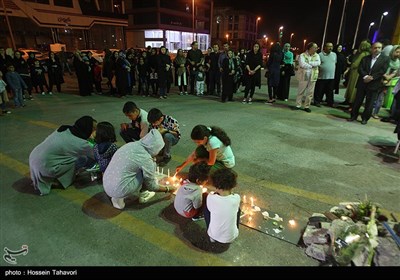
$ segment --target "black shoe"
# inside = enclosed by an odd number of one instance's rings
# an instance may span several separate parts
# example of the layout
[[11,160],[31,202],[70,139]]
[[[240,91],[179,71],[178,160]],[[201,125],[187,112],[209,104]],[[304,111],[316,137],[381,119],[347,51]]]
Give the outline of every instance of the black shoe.
[[361,124],[364,125],[368,124],[367,123],[367,120],[362,120]]
[[319,103],[314,103],[314,106],[319,107],[321,107],[321,104]]
[[305,108],[304,111],[310,113],[311,113],[311,110],[309,108]]
[[352,122],[356,120],[355,118],[351,118],[347,119],[348,122]]

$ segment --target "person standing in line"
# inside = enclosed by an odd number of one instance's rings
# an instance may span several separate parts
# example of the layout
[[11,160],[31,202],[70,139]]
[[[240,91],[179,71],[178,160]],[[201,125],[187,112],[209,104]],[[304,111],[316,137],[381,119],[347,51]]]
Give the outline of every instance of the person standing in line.
[[[263,63],[262,59],[262,55],[260,51],[260,47],[259,43],[255,43],[252,50],[247,54],[246,61],[246,69],[245,73],[246,79],[246,86],[244,95],[243,104],[252,104],[252,99],[255,92],[255,87],[257,86],[261,88],[261,68]],[[250,97],[248,97],[249,95],[250,93]]]
[[340,81],[342,80],[347,65],[346,58],[342,51],[342,45],[337,45],[334,51],[336,53],[337,59],[335,70],[334,89],[334,94],[339,94],[340,85]]
[[304,111],[311,113],[310,105],[312,101],[316,82],[318,78],[318,68],[321,63],[320,57],[316,52],[318,48],[317,44],[313,42],[309,42],[306,48],[306,51],[299,55],[298,61],[299,63],[299,67],[297,71],[297,78],[299,82],[298,86],[298,90],[296,100],[296,109],[301,109],[303,102],[303,98],[305,95],[304,107]]
[[372,114],[373,106],[374,101],[377,99],[378,94],[383,88],[382,80],[384,75],[389,67],[390,59],[388,56],[381,54],[382,48],[382,43],[376,41],[372,46],[371,54],[362,59],[358,68],[359,76],[357,83],[357,91],[355,101],[352,107],[351,117],[347,120],[351,122],[356,120],[359,114],[359,110],[365,99],[365,103],[361,124],[366,125]]
[[190,76],[190,94],[194,95],[195,93],[196,73],[198,69],[198,67],[204,63],[204,56],[200,49],[198,47],[198,43],[197,41],[193,41],[191,45],[192,48],[188,51],[187,56],[187,61],[189,66]]
[[332,52],[333,48],[333,43],[329,42],[326,42],[323,51],[319,53],[321,63],[319,69],[318,78],[316,82],[314,94],[314,105],[319,108],[325,94],[326,96],[326,102],[329,107],[334,107],[334,96],[333,91],[334,87],[335,69],[337,60],[337,56],[335,52]]
[[294,56],[292,52],[290,50],[291,46],[288,42],[284,44],[283,53],[283,58],[280,70],[280,78],[277,95],[279,100],[288,101],[290,88],[290,82],[291,78],[294,74]]

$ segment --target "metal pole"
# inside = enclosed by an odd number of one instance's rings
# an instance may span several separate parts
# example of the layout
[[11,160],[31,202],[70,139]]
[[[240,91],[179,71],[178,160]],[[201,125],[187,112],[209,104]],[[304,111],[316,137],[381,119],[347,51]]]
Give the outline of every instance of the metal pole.
[[193,41],[195,41],[195,34],[194,36],[195,30],[195,10],[194,12],[195,6],[195,0],[192,0],[192,33]]
[[340,41],[341,32],[344,19],[345,12],[347,1],[347,0],[344,1],[344,5],[343,7],[341,19],[338,35],[336,44],[338,45]]
[[359,27],[360,21],[362,14],[364,4],[365,0],[362,0],[361,8],[360,11],[358,20],[355,34],[353,43],[352,48],[353,50],[355,47],[356,41]]
[[2,0],[2,3],[4,11],[5,16],[9,31],[11,39],[13,49],[15,50],[16,48],[16,46],[12,31],[8,16],[6,8],[4,1],[5,0]]
[[331,0],[329,0],[328,10],[327,13],[325,25],[324,31],[323,38],[321,46],[322,47],[324,46],[326,33],[328,21],[329,17],[331,4]]

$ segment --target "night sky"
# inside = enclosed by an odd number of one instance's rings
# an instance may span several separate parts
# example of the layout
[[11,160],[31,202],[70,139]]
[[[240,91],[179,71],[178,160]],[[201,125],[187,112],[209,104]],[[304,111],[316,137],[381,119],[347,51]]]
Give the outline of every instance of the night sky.
[[[214,0],[214,6],[233,6],[234,8],[246,10],[254,13],[262,18],[258,27],[260,38],[264,34],[276,41],[278,38],[278,31],[280,26],[284,26],[283,42],[288,42],[290,38],[290,33],[295,33],[291,44],[302,49],[303,45],[303,40],[307,38],[307,42],[314,41],[320,46],[322,43],[329,0],[237,0],[234,4],[232,0]],[[371,29],[369,37],[372,41],[374,33],[378,27],[383,12],[387,11],[390,13],[383,18],[380,38],[384,38],[391,39],[394,33],[397,18],[399,14],[400,0],[365,0],[362,16],[360,21],[356,44],[357,48],[360,41],[366,38],[370,22],[375,22]],[[347,0],[345,19],[342,28],[342,36],[339,42],[349,48],[352,47],[361,6],[362,0]],[[331,41],[335,45],[337,41],[341,18],[344,4],[344,0],[332,0],[325,41]]]

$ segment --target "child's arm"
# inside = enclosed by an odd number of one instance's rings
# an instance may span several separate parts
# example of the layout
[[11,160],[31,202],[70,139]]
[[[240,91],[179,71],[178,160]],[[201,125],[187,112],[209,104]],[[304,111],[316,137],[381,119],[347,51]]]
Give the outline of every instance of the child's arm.
[[185,161],[180,165],[176,168],[176,173],[178,173],[187,165],[195,160],[196,153],[194,150]]
[[215,164],[216,160],[216,159],[218,148],[216,149],[209,150],[209,158],[207,164],[211,166]]

